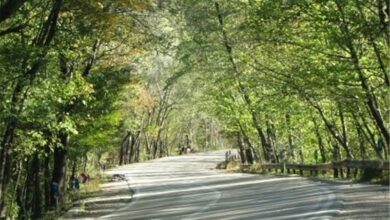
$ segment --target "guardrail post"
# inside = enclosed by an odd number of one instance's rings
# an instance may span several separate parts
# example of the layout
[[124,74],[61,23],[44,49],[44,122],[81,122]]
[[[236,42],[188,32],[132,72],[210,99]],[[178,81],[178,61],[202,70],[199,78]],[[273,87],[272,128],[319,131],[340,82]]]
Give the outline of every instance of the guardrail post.
[[347,167],[347,173],[346,178],[349,179],[351,178],[351,168]]
[[353,176],[355,177],[353,178],[356,178],[358,174],[359,169],[357,168],[355,168]]

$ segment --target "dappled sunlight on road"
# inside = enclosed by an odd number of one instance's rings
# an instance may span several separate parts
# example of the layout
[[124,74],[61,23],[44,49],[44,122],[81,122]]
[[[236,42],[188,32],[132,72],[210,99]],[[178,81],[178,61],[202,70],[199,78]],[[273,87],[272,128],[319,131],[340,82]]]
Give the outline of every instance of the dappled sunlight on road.
[[282,178],[278,177],[228,173],[214,169],[217,163],[224,159],[224,152],[208,153],[202,153],[178,157],[166,158],[132,166],[127,166],[117,169],[111,172],[124,174],[129,180],[135,191],[134,199],[130,204],[100,219],[293,219],[328,218],[340,213],[340,205],[335,194],[320,183],[316,183],[299,177]]
[[225,171],[215,169],[217,163],[224,160],[224,151],[201,153],[175,157],[164,158],[147,162],[119,167],[107,172],[109,174],[121,174],[125,176],[134,192],[133,196],[128,195],[127,185],[122,182],[104,184],[102,188],[105,194],[86,200],[86,207],[92,207],[90,214],[94,219],[110,219],[114,220],[137,219],[226,219],[342,219],[388,219],[389,215],[388,201],[389,197],[389,192],[387,187],[377,185],[336,183],[298,177],[279,177],[267,175],[255,175],[239,173],[229,173]]

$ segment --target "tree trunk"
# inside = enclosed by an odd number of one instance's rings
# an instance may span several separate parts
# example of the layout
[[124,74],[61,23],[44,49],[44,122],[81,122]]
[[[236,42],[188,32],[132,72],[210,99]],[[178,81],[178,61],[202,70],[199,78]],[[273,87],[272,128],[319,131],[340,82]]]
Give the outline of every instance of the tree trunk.
[[273,162],[275,163],[279,163],[278,153],[277,153],[275,144],[276,140],[276,136],[275,136],[273,124],[269,121],[271,120],[267,120],[266,123],[267,131],[266,129],[267,135],[267,142],[270,147],[272,151],[272,155],[274,155]]
[[[324,123],[327,129],[333,138],[339,143],[340,143],[347,153],[350,152],[349,148],[348,143],[345,138],[344,135],[339,134],[335,124],[331,123],[326,117],[324,112],[322,108],[319,104],[314,103],[314,102],[309,100],[309,103],[319,112],[320,116]],[[353,159],[353,155],[351,154],[347,156],[351,156]],[[342,122],[344,125],[345,127],[345,123]],[[343,118],[342,121],[345,119],[342,117]],[[345,133],[346,135],[346,131],[345,129]]]
[[42,205],[41,186],[41,180],[40,176],[41,162],[39,158],[38,153],[35,153],[32,163],[33,183],[34,188],[33,195],[32,214],[33,219],[38,219],[42,217]]
[[289,148],[290,154],[293,160],[295,160],[295,155],[294,150],[295,150],[293,134],[292,135],[293,131],[293,130],[291,126],[291,117],[289,113],[286,113],[285,115],[287,127],[288,127],[288,138]]
[[[340,161],[342,158],[341,157],[339,145],[336,142],[333,146],[333,161]],[[334,178],[339,178],[339,174],[340,174],[342,179],[343,175],[342,169],[339,170],[335,168],[334,171]]]
[[355,114],[354,113],[352,114],[356,127],[357,125],[361,132],[361,133],[374,150],[376,151],[376,142],[375,136],[369,127],[369,125],[364,116],[362,112],[359,112],[359,117]]
[[237,141],[239,149],[239,151],[242,165],[243,164],[245,164],[246,160],[245,152],[242,140],[241,134],[239,131],[237,134]]
[[138,131],[135,139],[135,145],[134,143],[135,147],[134,145],[135,151],[135,155],[134,160],[135,162],[139,162],[140,158],[140,149],[141,141],[140,143],[141,139],[141,133],[142,132]]
[[19,79],[14,89],[11,101],[10,113],[5,130],[0,147],[0,213],[1,215],[4,208],[4,194],[7,188],[8,182],[8,178],[9,170],[11,166],[10,156],[11,152],[11,145],[13,141],[17,124],[17,117],[20,111],[20,104],[22,97],[22,91],[24,87],[23,79]]
[[83,74],[83,77],[85,77],[89,75],[96,60],[97,55],[99,51],[101,45],[101,41],[100,39],[96,39],[92,47],[92,53],[90,57],[88,57],[88,58],[85,62]]
[[[365,160],[369,157],[367,157],[367,153],[366,151],[364,139],[365,139],[364,136],[361,126],[357,123],[355,123],[355,125],[358,137],[360,151],[361,155],[361,159],[364,160]],[[379,156],[381,156],[380,154]],[[381,157],[380,159],[382,159]]]
[[[376,42],[375,41],[372,31],[368,30],[367,31],[369,41],[373,49],[378,62],[378,65],[380,69],[382,72],[385,83],[389,88],[390,84],[390,81],[388,73],[386,70],[385,64],[382,57],[382,54]],[[365,27],[368,27],[367,20],[366,22],[366,17],[361,6],[361,4],[359,0],[355,0],[355,2],[361,18]],[[388,32],[388,30],[384,31],[387,32]]]
[[[305,158],[304,159],[303,148],[301,144],[299,151],[300,163],[303,164],[304,164]],[[298,170],[300,171],[300,175],[303,175],[303,170]]]
[[132,136],[132,135],[130,131],[127,132],[129,132],[126,142],[124,149],[123,158],[123,162],[124,164],[128,164],[128,163],[130,159],[129,156],[130,158],[130,147],[132,139],[131,140]]
[[155,159],[157,155],[158,145],[158,141],[157,140],[153,140],[152,143],[152,156],[153,154],[152,159]]
[[259,154],[255,151],[253,146],[248,136],[241,123],[238,120],[238,122],[240,129],[241,132],[243,136],[244,141],[247,145],[252,151],[254,155],[253,155],[255,160],[261,163],[262,162],[261,155],[257,155]]
[[271,161],[276,159],[271,145],[267,141],[266,137],[260,125],[260,121],[258,116],[252,105],[252,101],[249,96],[245,88],[240,79],[241,72],[239,70],[235,60],[233,56],[233,49],[230,44],[226,32],[224,28],[224,22],[222,14],[220,10],[219,2],[215,2],[215,6],[218,18],[222,33],[224,46],[233,70],[233,74],[235,81],[237,85],[237,88],[241,95],[247,107],[251,114],[253,123],[256,130],[259,136],[261,143],[263,147],[264,154],[266,161]]
[[21,211],[20,209],[20,212],[21,216],[28,216],[31,211],[33,196],[33,189],[34,185],[33,180],[33,176],[31,158],[28,158],[25,164],[26,164],[26,176],[24,184],[20,187],[22,188],[20,196],[20,200],[24,202],[20,204]]
[[151,145],[149,138],[147,134],[145,134],[145,151],[147,160],[150,160],[151,158],[151,148],[150,143]]
[[119,153],[119,165],[123,165],[126,162],[125,159],[126,146],[128,146],[129,137],[131,134],[131,132],[129,131],[127,131],[126,135],[123,139],[121,145]]
[[51,151],[49,146],[47,146],[45,150],[46,151],[46,155],[44,163],[44,190],[45,206],[45,210],[48,210],[51,204],[51,190],[50,192],[51,187],[51,183],[50,166],[49,168],[50,162],[50,157]]
[[[7,187],[8,182],[8,178],[7,178],[11,164],[10,160],[11,158],[10,154],[11,146],[17,126],[17,120],[22,110],[23,101],[28,98],[26,92],[24,97],[22,94],[26,87],[32,83],[44,62],[45,51],[41,57],[38,57],[30,69],[28,69],[18,81],[13,93],[11,100],[11,108],[9,117],[7,121],[6,127],[0,147],[0,214],[4,207],[4,193]],[[43,25],[39,33],[34,42],[35,45],[39,47],[46,48],[50,44],[54,37],[59,13],[62,5],[62,0],[56,0],[52,8],[49,16]],[[0,22],[5,20],[15,11],[15,4],[15,3],[20,5],[19,1],[8,1],[0,10],[6,10],[7,12],[0,11],[0,16],[3,16],[2,21],[0,17]],[[13,5],[11,8],[5,7],[8,2]]]
[[[12,196],[15,198],[16,202],[19,206],[21,206],[21,202],[19,198],[19,191],[21,179],[23,166],[23,162],[22,161],[18,161],[16,166],[16,173],[13,188],[14,192]],[[13,210],[13,204],[10,204],[9,209],[12,210]]]
[[339,104],[339,113],[342,129],[342,136],[343,142],[344,144],[342,145],[344,149],[346,152],[348,159],[352,160],[354,158],[349,145],[348,135],[347,131],[347,127],[344,115],[344,113]]
[[326,163],[326,159],[325,146],[324,146],[322,137],[320,133],[319,126],[314,117],[313,120],[312,118],[315,127],[315,131],[318,142],[318,147],[320,152],[322,163]]
[[134,156],[135,152],[135,148],[136,136],[135,134],[131,134],[130,141],[129,151],[128,155],[129,155],[128,159],[128,163],[131,164],[133,161]]
[[340,0],[334,0],[341,15],[342,21],[340,26],[343,33],[345,37],[344,38],[350,54],[352,63],[355,69],[358,74],[360,80],[361,86],[366,96],[367,100],[367,104],[369,108],[371,114],[385,140],[388,150],[390,145],[390,135],[387,129],[382,115],[379,107],[375,100],[375,96],[369,84],[368,79],[365,72],[361,66],[359,57],[353,44],[353,43],[348,24],[346,20],[343,7],[339,1]]
[[[66,190],[66,179],[67,157],[67,151],[66,149],[68,145],[69,139],[69,138],[68,134],[60,133],[60,138],[62,146],[57,146],[54,150],[54,163],[52,177],[52,184],[56,182],[59,186],[60,192],[60,196],[59,203],[60,207],[64,204],[65,198],[64,198]],[[52,206],[55,205],[55,201],[52,197]]]

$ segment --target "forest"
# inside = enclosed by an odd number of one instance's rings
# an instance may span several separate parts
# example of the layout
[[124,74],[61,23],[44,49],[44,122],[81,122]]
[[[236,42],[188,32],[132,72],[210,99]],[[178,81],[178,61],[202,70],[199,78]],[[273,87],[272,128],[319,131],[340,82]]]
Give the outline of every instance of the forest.
[[[389,18],[390,2],[385,0],[90,0],[0,0],[0,219],[39,219],[56,206],[65,210],[70,201],[69,181],[82,173],[94,173],[102,163],[108,167],[134,163],[177,154],[185,147],[197,151],[237,148],[244,159],[248,148],[257,161],[263,163],[276,163],[286,160],[292,163],[313,164],[344,160],[388,160],[390,142],[389,127],[389,50],[390,40]],[[60,192],[58,205],[53,198],[52,183],[59,183]]]

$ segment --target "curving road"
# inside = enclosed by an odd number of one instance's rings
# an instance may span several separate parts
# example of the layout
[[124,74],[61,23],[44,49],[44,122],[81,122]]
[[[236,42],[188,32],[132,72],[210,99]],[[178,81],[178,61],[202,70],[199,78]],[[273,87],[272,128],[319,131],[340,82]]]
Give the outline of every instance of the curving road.
[[[217,163],[224,160],[224,151],[201,153],[177,157],[170,157],[143,163],[124,166],[110,171],[111,174],[125,174],[134,192],[133,200],[125,205],[113,209],[111,213],[96,218],[100,219],[200,219],[332,219],[389,219],[388,201],[389,197],[388,187],[357,184],[337,184],[311,180],[299,177],[279,177],[264,175],[257,175],[230,173],[215,169]],[[361,201],[362,197],[367,201]]]

